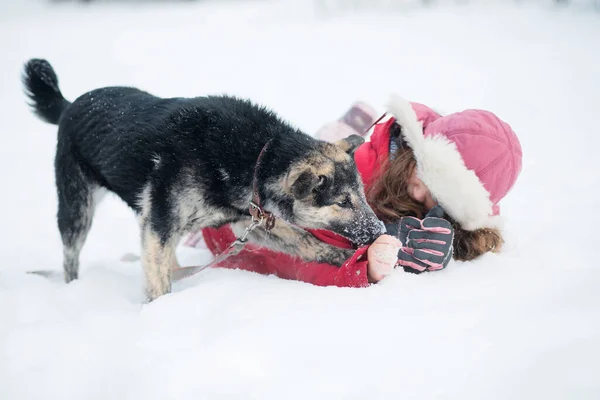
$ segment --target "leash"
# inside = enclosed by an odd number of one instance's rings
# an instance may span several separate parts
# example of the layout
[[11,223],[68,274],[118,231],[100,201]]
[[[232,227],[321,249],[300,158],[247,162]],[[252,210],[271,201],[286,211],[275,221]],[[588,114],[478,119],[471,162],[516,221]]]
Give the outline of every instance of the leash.
[[214,258],[210,263],[200,266],[186,267],[182,267],[172,272],[171,281],[178,281],[189,277],[201,272],[201,271],[217,264],[232,256],[239,254],[245,247],[247,243],[247,236],[257,227],[262,224],[264,220],[256,221],[253,219],[250,225],[245,229],[244,233],[227,247],[228,248]]
[[185,267],[180,268],[172,272],[171,281],[178,281],[194,275],[201,271],[217,264],[232,256],[239,254],[245,247],[248,241],[247,237],[252,231],[264,223],[264,228],[268,233],[275,225],[275,216],[270,212],[265,210],[262,204],[260,197],[258,183],[258,170],[262,163],[265,154],[273,139],[270,139],[263,147],[257,159],[254,169],[253,176],[252,199],[249,205],[249,211],[251,218],[251,223],[245,230],[242,235],[233,242],[221,253],[217,256],[209,263],[201,266]]
[[385,112],[366,129],[363,132],[361,136],[364,137],[365,137],[370,130],[378,123],[384,118],[386,117],[387,113],[388,112]]

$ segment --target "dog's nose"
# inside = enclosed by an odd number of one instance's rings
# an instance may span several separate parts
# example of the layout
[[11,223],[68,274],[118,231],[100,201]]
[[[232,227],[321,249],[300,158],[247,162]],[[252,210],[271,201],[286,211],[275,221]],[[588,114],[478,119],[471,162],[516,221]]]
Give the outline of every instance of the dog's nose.
[[373,235],[372,235],[367,244],[368,245],[370,245],[378,238],[383,234],[385,233],[383,232],[378,232]]
[[383,234],[387,233],[386,232],[385,224],[382,221],[378,221],[372,225],[372,228],[368,234],[366,239],[363,245],[369,245],[373,243],[377,238]]

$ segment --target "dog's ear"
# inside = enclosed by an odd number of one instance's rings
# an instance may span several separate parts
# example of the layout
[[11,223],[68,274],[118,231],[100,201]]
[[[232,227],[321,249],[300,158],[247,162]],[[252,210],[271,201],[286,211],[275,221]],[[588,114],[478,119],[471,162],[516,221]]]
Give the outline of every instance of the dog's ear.
[[365,139],[358,135],[354,134],[335,142],[335,144],[343,149],[347,153],[351,155],[354,153],[357,148],[365,142]]
[[312,191],[319,183],[319,178],[312,169],[308,168],[303,170],[297,169],[290,172],[288,179],[289,189],[295,199],[302,200],[309,196]]

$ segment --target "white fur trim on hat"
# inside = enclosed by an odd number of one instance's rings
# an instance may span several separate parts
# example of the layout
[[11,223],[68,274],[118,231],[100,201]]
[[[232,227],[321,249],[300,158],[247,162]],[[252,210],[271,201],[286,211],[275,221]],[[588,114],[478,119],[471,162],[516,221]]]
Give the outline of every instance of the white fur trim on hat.
[[442,134],[436,134],[425,137],[423,131],[422,123],[418,121],[416,113],[408,101],[398,96],[393,95],[387,105],[387,110],[391,113],[402,128],[403,137],[414,153],[417,164],[417,175],[428,188],[434,198],[454,220],[458,222],[464,230],[475,230],[481,228],[498,228],[501,222],[499,216],[492,216],[492,204],[489,194],[475,173],[467,168],[455,144]]

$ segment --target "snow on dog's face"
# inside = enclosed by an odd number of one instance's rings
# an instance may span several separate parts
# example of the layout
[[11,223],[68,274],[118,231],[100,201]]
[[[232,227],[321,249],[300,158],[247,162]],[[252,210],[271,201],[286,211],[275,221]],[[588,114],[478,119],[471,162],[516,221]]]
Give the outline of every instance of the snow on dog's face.
[[362,182],[353,159],[352,153],[365,141],[361,136],[353,135],[334,144],[324,142],[320,143],[317,148],[302,160],[294,164],[286,176],[284,188],[293,198],[291,222],[305,228],[330,230],[348,239],[358,245],[369,244],[384,232],[384,227],[367,203]]

